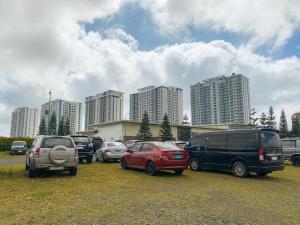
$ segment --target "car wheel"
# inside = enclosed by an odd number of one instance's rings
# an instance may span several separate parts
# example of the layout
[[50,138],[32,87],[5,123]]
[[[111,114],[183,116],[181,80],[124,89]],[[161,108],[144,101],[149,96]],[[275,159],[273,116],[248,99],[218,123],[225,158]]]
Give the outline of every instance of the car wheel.
[[152,161],[151,161],[147,163],[146,169],[146,173],[150,176],[155,176],[156,174],[155,166],[154,165]]
[[294,156],[291,161],[292,161],[293,166],[300,166],[300,156]]
[[269,173],[265,172],[257,172],[257,175],[260,176],[265,176]]
[[125,159],[123,159],[120,161],[121,167],[125,170],[129,169],[128,168],[127,163]]
[[175,173],[178,175],[182,175],[184,171],[184,169],[178,169],[174,171],[176,172]]
[[88,157],[86,160],[88,164],[91,164],[93,160],[93,155],[92,157]]
[[28,170],[29,168],[26,162],[25,164],[25,170]]
[[239,161],[237,162],[235,162],[232,167],[232,171],[235,176],[237,177],[244,178],[248,176],[249,175],[248,170],[244,163]]
[[193,157],[190,161],[190,169],[194,171],[200,170],[200,164],[198,159],[194,158]]
[[70,176],[76,176],[77,174],[77,168],[71,168],[69,171]]

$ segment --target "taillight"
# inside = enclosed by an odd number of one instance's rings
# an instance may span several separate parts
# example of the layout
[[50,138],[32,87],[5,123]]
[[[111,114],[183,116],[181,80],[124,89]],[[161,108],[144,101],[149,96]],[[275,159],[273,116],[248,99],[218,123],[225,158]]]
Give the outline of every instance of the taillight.
[[39,158],[40,156],[40,148],[35,148],[34,151],[34,156],[35,158]]
[[160,158],[166,160],[168,159],[168,155],[167,152],[163,151],[161,151],[160,154]]
[[264,149],[259,149],[259,159],[260,161],[264,161],[265,159],[265,153]]
[[78,149],[76,148],[74,149],[75,153],[75,157],[78,157]]

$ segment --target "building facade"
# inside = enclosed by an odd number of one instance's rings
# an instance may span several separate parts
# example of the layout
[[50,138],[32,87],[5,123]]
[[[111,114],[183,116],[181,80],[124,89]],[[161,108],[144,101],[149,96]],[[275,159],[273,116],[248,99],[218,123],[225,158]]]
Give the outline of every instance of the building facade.
[[47,128],[52,114],[55,113],[57,122],[57,129],[58,131],[59,121],[63,118],[65,121],[68,120],[70,121],[70,130],[71,134],[75,134],[77,131],[81,130],[81,121],[82,107],[82,103],[78,102],[69,101],[58,99],[57,99],[50,102],[44,103],[41,107],[41,120],[44,116],[46,124]]
[[118,121],[122,119],[123,111],[123,93],[121,92],[116,91],[112,90],[109,90],[95,96],[92,96],[86,97],[85,106],[85,130],[87,130],[88,126],[96,124],[107,123]]
[[300,112],[298,112],[294,113],[291,117],[292,122],[292,126],[295,127],[298,125],[296,124],[300,124]]
[[12,113],[11,125],[11,129],[10,136],[13,137],[28,137],[32,138],[36,136],[38,131],[39,121],[39,113],[40,115],[39,109],[33,108],[23,107],[19,107],[21,108],[16,108]]
[[220,76],[203,81],[191,86],[190,90],[191,92],[191,104],[192,124],[195,125],[218,124],[249,124],[250,108],[250,102],[249,79],[241,74],[233,74],[230,77]]
[[130,95],[130,120],[135,121],[141,121],[143,117],[144,112],[147,112],[151,123],[161,123],[165,114],[167,114],[171,124],[181,124],[183,117],[183,96],[182,89],[174,87],[166,87],[162,86],[158,87],[153,86],[150,86],[139,89],[138,88],[138,92]]

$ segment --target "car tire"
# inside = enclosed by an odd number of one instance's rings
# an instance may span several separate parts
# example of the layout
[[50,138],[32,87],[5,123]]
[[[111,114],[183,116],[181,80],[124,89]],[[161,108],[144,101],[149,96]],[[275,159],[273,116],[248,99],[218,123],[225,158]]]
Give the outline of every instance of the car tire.
[[92,157],[88,157],[87,160],[86,158],[87,164],[91,164],[93,160],[93,156]]
[[155,176],[157,172],[156,172],[154,164],[152,161],[149,161],[146,166],[146,173],[150,176]]
[[234,163],[232,167],[232,171],[234,175],[234,176],[242,178],[248,177],[249,173],[247,168],[245,164],[243,162],[239,161],[238,161]]
[[77,168],[71,168],[69,171],[69,175],[72,176],[76,176],[77,174]]
[[290,160],[292,161],[292,165],[295,166],[300,166],[300,156],[295,156]]
[[125,159],[121,160],[120,161],[120,162],[122,169],[127,170],[128,168],[127,163]]
[[25,170],[27,171],[29,168],[26,162],[25,164]]
[[194,158],[191,159],[189,165],[190,163],[190,168],[192,171],[196,171],[200,170],[200,164],[198,159]]
[[175,169],[175,174],[178,175],[182,175],[184,171],[184,169],[177,169],[176,171]]
[[267,175],[269,173],[265,172],[258,172],[256,173],[258,176],[262,176],[262,177]]
[[105,163],[108,161],[105,159],[103,154],[102,153],[100,157],[101,157],[99,160],[100,162]]

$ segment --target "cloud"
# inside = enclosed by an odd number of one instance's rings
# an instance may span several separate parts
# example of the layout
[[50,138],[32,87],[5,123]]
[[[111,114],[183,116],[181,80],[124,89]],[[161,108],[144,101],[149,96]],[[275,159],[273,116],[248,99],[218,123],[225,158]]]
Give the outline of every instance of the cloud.
[[[162,46],[150,51],[142,51],[137,48],[138,44],[133,35],[128,34],[120,27],[113,27],[102,33],[85,31],[84,24],[96,18],[109,18],[119,11],[126,2],[122,1],[72,1],[72,5],[67,5],[68,1],[53,1],[49,2],[29,1],[25,3],[18,1],[4,5],[0,0],[0,66],[0,135],[9,135],[11,109],[21,106],[39,107],[43,103],[47,101],[49,88],[53,93],[53,98],[59,98],[84,102],[86,96],[93,95],[109,89],[114,89],[125,92],[125,113],[129,110],[129,94],[146,85],[174,85],[184,89],[184,110],[189,114],[189,85],[210,77],[220,75],[229,75],[233,72],[244,74],[250,78],[252,101],[259,111],[267,111],[269,105],[273,105],[278,113],[283,106],[289,115],[295,111],[300,111],[297,107],[300,81],[300,62],[298,57],[292,57],[279,60],[275,60],[255,54],[252,49],[245,46],[236,47],[229,43],[221,40],[217,40],[206,43],[202,42],[194,42]],[[162,6],[166,6],[167,2],[161,2]]]
[[154,19],[160,29],[161,33],[171,35],[172,33],[185,32],[188,26],[192,25],[198,28],[204,28],[218,32],[230,32],[242,35],[250,35],[250,41],[247,43],[248,47],[254,48],[260,45],[272,42],[272,48],[275,49],[285,44],[299,26],[300,22],[300,2],[296,0],[266,0],[262,1],[234,0],[204,0],[200,1],[188,0],[145,0],[142,4],[143,7],[151,10]]

